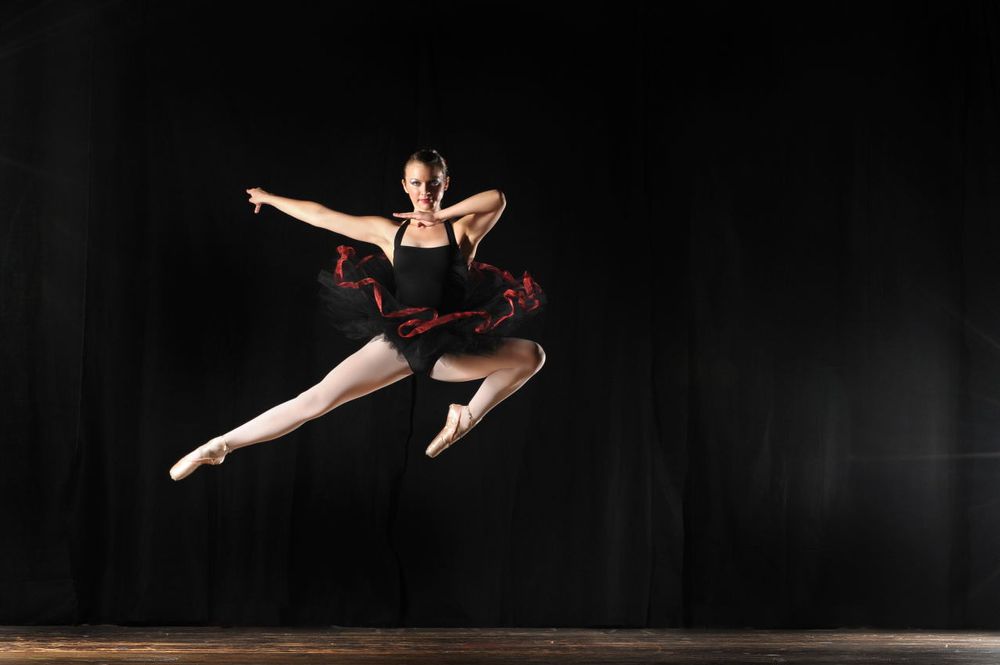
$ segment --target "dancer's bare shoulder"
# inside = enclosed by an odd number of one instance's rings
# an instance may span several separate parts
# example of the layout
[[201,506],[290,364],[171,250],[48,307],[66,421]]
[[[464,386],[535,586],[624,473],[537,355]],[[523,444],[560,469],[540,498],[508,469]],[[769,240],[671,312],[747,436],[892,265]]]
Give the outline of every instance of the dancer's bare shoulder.
[[462,219],[469,219],[472,215],[468,215],[463,218],[458,218],[453,226],[456,241],[468,267],[474,259],[479,245],[483,237],[477,237],[471,233],[466,225],[456,223]]
[[467,214],[458,218],[454,222],[454,227],[456,231],[456,235],[465,238],[468,245],[475,249],[483,239],[496,224],[503,213],[506,206],[506,197],[502,190],[496,189],[499,199],[499,204],[495,209],[487,211]]
[[374,238],[368,241],[378,246],[394,266],[394,254],[396,233],[404,220],[400,220],[377,216],[369,216],[372,220],[372,228],[375,234]]
[[377,215],[360,216],[369,226],[370,229],[368,242],[375,244],[385,251],[387,247],[391,249],[399,223],[397,220]]

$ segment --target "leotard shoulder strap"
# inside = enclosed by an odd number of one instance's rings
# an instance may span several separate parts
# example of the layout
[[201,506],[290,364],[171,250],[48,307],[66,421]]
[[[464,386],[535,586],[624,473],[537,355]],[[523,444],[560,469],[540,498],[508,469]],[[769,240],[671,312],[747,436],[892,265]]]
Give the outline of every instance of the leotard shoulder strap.
[[401,239],[406,227],[408,226],[410,220],[405,218],[398,228],[394,238],[394,248],[399,248],[401,244]]
[[445,221],[446,232],[449,240],[449,244],[453,246],[457,246],[457,242],[456,237],[454,233],[453,226],[454,219],[450,219]]

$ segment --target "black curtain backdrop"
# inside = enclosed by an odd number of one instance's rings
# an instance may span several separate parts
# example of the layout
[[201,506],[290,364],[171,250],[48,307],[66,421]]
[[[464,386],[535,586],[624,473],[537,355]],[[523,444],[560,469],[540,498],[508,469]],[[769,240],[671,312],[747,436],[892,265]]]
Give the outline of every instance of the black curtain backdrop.
[[[777,5],[611,2],[571,11],[542,3],[380,5],[235,4],[224,11],[191,1],[52,2],[0,4],[0,334],[2,338],[0,620],[4,623],[440,626],[1000,627],[1000,8],[988,1]],[[452,401],[467,402],[477,385],[410,378],[343,406],[279,439],[249,447],[177,484],[166,471],[181,454],[315,384],[359,344],[335,336],[319,316],[315,275],[347,240],[266,207],[255,216],[244,189],[255,186],[357,215],[409,210],[399,179],[406,155],[425,144],[442,150],[453,173],[445,206],[485,189],[503,188],[509,205],[476,257],[539,280],[551,304],[523,333],[546,349],[545,367],[456,446],[434,460],[422,455]]]

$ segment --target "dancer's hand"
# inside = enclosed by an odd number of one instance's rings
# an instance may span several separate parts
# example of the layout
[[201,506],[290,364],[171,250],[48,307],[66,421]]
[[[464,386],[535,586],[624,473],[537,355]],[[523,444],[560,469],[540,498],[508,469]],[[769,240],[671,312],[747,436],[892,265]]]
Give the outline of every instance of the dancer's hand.
[[397,217],[417,220],[417,226],[424,227],[433,226],[443,222],[447,217],[443,216],[440,211],[414,211],[416,212],[394,213],[392,214]]
[[254,214],[259,213],[262,204],[267,203],[267,198],[271,194],[260,187],[250,188],[245,190],[250,196],[249,202],[255,205]]

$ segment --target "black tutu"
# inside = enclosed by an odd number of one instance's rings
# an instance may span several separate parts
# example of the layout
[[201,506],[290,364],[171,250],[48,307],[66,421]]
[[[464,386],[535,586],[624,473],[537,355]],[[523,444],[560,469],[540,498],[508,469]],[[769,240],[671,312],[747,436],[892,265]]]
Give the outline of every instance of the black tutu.
[[483,262],[473,261],[469,266],[464,299],[460,306],[444,312],[430,307],[413,307],[397,300],[394,271],[391,262],[381,249],[358,258],[354,246],[340,245],[335,266],[321,270],[317,277],[321,286],[319,290],[324,318],[336,329],[350,339],[364,340],[383,335],[416,373],[427,373],[442,353],[490,354],[496,350],[502,337],[508,336],[526,320],[538,313],[546,304],[546,296],[540,285],[526,272],[518,279],[507,271]]

